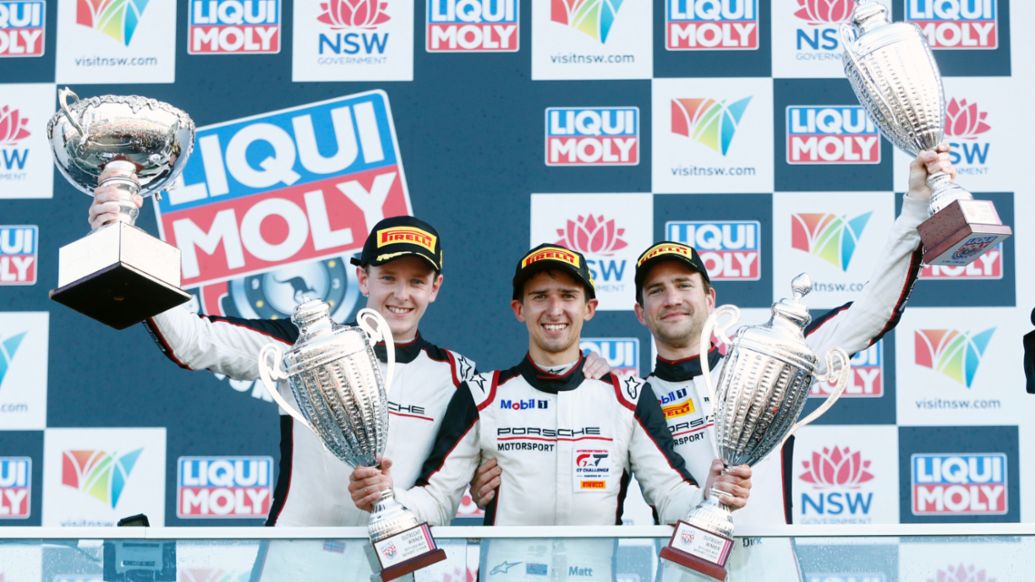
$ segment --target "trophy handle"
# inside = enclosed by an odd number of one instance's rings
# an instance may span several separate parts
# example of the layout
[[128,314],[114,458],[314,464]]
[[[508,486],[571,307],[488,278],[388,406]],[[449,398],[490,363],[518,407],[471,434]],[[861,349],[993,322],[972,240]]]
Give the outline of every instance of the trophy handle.
[[84,138],[86,137],[86,133],[75,118],[73,117],[69,108],[68,98],[71,96],[75,101],[79,101],[78,95],[70,89],[65,87],[58,90],[58,97],[59,105],[62,113],[71,125],[76,129],[80,136]]
[[[842,23],[839,29],[844,53],[851,62],[856,73],[860,76],[866,75],[865,70],[861,67],[851,43],[855,40],[850,34],[852,27],[849,23]],[[895,114],[895,110],[891,106],[882,94],[878,91],[873,91],[872,93],[888,113],[894,125],[901,126]]]
[[711,377],[711,370],[708,355],[712,336],[715,335],[722,345],[728,346],[732,344],[732,340],[728,337],[727,330],[739,321],[741,312],[736,306],[727,304],[719,307],[712,313],[706,321],[700,337],[699,352],[699,357],[703,372],[703,378],[708,390],[713,409],[718,405],[715,384]]
[[279,345],[271,343],[266,345],[259,351],[258,364],[260,378],[267,391],[280,408],[315,434],[317,432],[306,419],[280,395],[276,387],[276,382],[286,380],[287,376],[282,367],[283,352]]
[[389,325],[380,313],[370,308],[363,308],[357,314],[357,323],[372,342],[384,341],[387,359],[386,368],[385,391],[387,395],[392,385],[395,363],[395,356],[394,339]]
[[822,375],[816,375],[816,381],[829,381],[834,389],[824,402],[811,413],[793,425],[784,440],[795,434],[797,430],[811,423],[827,412],[842,395],[848,385],[848,375],[850,371],[850,359],[845,351],[841,348],[832,348],[827,354],[827,373]]

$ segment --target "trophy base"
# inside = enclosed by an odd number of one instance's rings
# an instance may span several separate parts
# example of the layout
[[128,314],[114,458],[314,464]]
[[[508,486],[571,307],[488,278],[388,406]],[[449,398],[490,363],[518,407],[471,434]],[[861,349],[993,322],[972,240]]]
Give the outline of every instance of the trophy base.
[[120,330],[189,300],[191,295],[180,289],[179,250],[135,227],[124,223],[118,223],[100,229],[60,249],[58,287],[49,293],[52,299],[113,328]]
[[1012,230],[1009,226],[1003,225],[991,201],[983,200],[957,200],[936,213],[918,226],[924,248],[924,264],[936,265],[965,266],[974,261],[989,248],[999,243],[1012,235]]
[[669,544],[659,552],[661,558],[720,581],[725,580],[727,576],[726,565],[733,546],[733,539],[700,528],[683,521],[678,521]]
[[417,570],[446,559],[445,551],[437,547],[426,522],[412,528],[373,543],[374,551],[381,569],[380,579],[385,582],[399,578]]

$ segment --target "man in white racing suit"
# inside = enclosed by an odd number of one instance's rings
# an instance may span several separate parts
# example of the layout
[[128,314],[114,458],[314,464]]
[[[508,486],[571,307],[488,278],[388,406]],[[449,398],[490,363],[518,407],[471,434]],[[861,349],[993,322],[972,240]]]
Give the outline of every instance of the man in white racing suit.
[[[414,488],[396,487],[396,500],[433,525],[447,524],[482,458],[495,459],[503,472],[501,485],[486,509],[486,523],[502,525],[620,525],[623,500],[631,474],[636,474],[646,496],[666,524],[680,518],[701,500],[702,491],[674,450],[658,402],[649,385],[638,379],[608,375],[596,381],[585,377],[579,343],[582,325],[594,315],[597,301],[584,256],[558,245],[542,245],[531,250],[518,263],[513,281],[512,310],[529,331],[529,351],[514,368],[475,375],[458,390],[450,403],[434,447]],[[485,580],[565,579],[612,580],[612,541],[535,541],[492,542],[483,554],[481,574]],[[349,487],[358,506],[368,509],[383,488],[391,485],[391,471],[357,467]],[[719,474],[704,471],[699,477],[710,484]]]
[[[705,266],[695,248],[667,240],[650,247],[639,256],[635,272],[636,316],[652,333],[658,354],[655,368],[647,379],[660,401],[676,449],[693,475],[722,465],[715,457],[715,438],[710,399],[702,373],[699,346],[704,323],[715,307],[716,295]],[[953,172],[946,146],[935,152],[923,152],[910,166],[909,191],[904,198],[902,212],[893,225],[880,263],[859,299],[835,309],[812,321],[805,330],[807,344],[820,355],[833,347],[840,347],[852,354],[868,348],[897,324],[909,293],[918,276],[922,254],[917,226],[929,215],[928,206],[931,193],[925,181],[930,172]],[[728,567],[731,580],[800,580],[800,575],[795,554],[789,540],[768,538],[745,538],[733,552]],[[752,476],[755,490],[782,491],[783,503],[753,502],[734,515],[735,524],[782,524],[791,522],[790,484],[793,438],[779,453],[775,452],[756,466]],[[716,383],[724,361],[715,347],[706,355]],[[666,567],[666,580],[679,578],[669,574],[672,568]]]

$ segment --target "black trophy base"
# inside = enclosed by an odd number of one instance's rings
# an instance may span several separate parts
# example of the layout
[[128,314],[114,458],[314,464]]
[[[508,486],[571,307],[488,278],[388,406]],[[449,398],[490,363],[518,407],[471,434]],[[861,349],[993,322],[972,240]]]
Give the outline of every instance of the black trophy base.
[[188,301],[190,294],[126,264],[118,262],[50,292],[50,298],[115,329],[121,330]]

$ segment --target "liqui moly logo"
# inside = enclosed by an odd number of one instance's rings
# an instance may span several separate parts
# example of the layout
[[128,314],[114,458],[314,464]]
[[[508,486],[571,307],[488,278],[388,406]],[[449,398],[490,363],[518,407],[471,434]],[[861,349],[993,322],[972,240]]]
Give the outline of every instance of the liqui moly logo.
[[917,365],[937,371],[967,388],[971,388],[979,366],[996,328],[993,327],[976,333],[951,329],[924,329],[916,330],[914,335],[915,361]]
[[0,457],[0,520],[7,519],[24,519],[30,517],[31,509],[31,458],[25,457]]
[[124,45],[129,46],[146,8],[150,0],[76,0],[75,22],[78,25],[93,29],[111,38]]
[[795,34],[796,50],[801,51],[835,51],[840,49],[839,27],[841,23],[847,22],[855,6],[855,0],[798,0],[794,13],[799,25]]
[[606,42],[624,0],[550,0],[550,17],[551,21],[571,28],[589,36],[602,44]]
[[950,156],[953,164],[961,175],[982,175],[988,173],[988,161],[991,144],[989,132],[992,128],[988,120],[989,113],[979,106],[978,102],[951,97],[946,106],[945,133],[951,147]]
[[639,149],[640,138],[639,109],[635,107],[558,107],[546,109],[546,166],[578,166],[585,165],[618,166],[639,164]]
[[787,164],[879,164],[881,160],[880,135],[875,124],[861,106],[789,106],[786,110]]
[[844,271],[848,270],[851,260],[857,250],[861,236],[872,214],[872,211],[854,217],[840,216],[829,213],[800,213],[791,215],[791,240],[792,248],[809,253]]
[[556,231],[560,238],[556,244],[582,253],[586,257],[586,261],[595,285],[598,291],[607,286],[618,284],[624,279],[628,264],[628,260],[615,258],[616,252],[627,247],[628,243],[624,240],[625,228],[620,226],[616,219],[603,215],[585,214],[566,221],[564,226]]
[[862,490],[864,486],[875,478],[871,470],[871,461],[863,457],[861,452],[847,447],[832,446],[813,451],[810,457],[802,462],[803,472],[799,474],[799,479],[811,487],[805,487],[801,495],[801,509],[804,521],[812,522],[857,523],[867,521],[874,497],[874,492]]
[[318,55],[358,55],[376,57],[383,56],[390,40],[390,33],[378,29],[392,19],[390,11],[392,0],[321,0],[320,6],[323,12],[316,19],[331,30],[318,34]]
[[34,225],[20,225],[14,226],[0,225],[0,286],[7,285],[31,285],[36,283],[37,279],[38,247],[38,227]]
[[665,224],[667,239],[696,248],[712,281],[756,281],[760,279],[761,247],[761,229],[759,221],[670,221]]
[[[878,398],[884,396],[883,374],[884,374],[883,358],[884,346],[882,339],[851,357],[851,370],[849,376],[849,383],[842,394],[843,398]],[[826,398],[833,392],[828,382],[815,382],[810,389],[809,398]]]
[[139,448],[131,451],[110,453],[100,450],[67,450],[62,452],[61,471],[61,479],[64,486],[79,490],[114,509],[117,505],[143,449]]
[[427,0],[426,47],[427,52],[515,52],[519,50],[519,0]]
[[945,280],[1001,280],[1003,276],[1003,249],[1002,244],[997,244],[984,252],[973,262],[964,266],[938,265],[924,265],[920,272],[920,279]]
[[610,367],[612,372],[618,375],[630,375],[639,376],[640,347],[638,338],[582,338],[580,342],[580,349],[586,354],[594,351],[606,360]]
[[263,518],[269,513],[273,489],[273,463],[271,457],[247,457],[217,456],[213,457],[179,457],[178,462],[177,516],[181,518]]
[[951,565],[943,569],[938,569],[933,578],[927,578],[926,582],[996,582],[996,579],[988,575],[984,569],[980,569],[972,564],[966,564],[960,563],[957,565]]
[[671,50],[754,50],[759,48],[758,24],[758,0],[666,0],[666,49]]
[[0,1],[0,58],[9,57],[36,57],[41,56],[45,53],[46,5],[45,0],[17,0],[15,1]]
[[0,107],[0,176],[10,173],[19,173],[24,172],[29,155],[29,148],[24,146],[24,140],[31,135],[29,128],[29,118],[22,114],[20,110],[3,103]]
[[184,170],[184,186],[171,191],[158,203],[159,227],[165,239],[181,250],[184,287],[195,287],[292,264],[347,254],[360,248],[370,227],[385,216],[410,213],[410,205],[387,97],[381,92],[370,92],[269,113],[197,129],[197,154],[191,157]]
[[932,49],[961,49],[965,50],[986,49],[994,49],[998,48],[997,11],[998,0],[905,0],[905,19],[918,25]]
[[913,454],[911,460],[912,514],[917,515],[1002,515],[1007,513],[1007,498],[1008,492],[1007,475],[1008,465],[1006,455],[1001,453],[977,453],[973,454]]
[[281,0],[189,0],[189,19],[188,48],[189,54],[274,54],[280,52],[281,40]]

